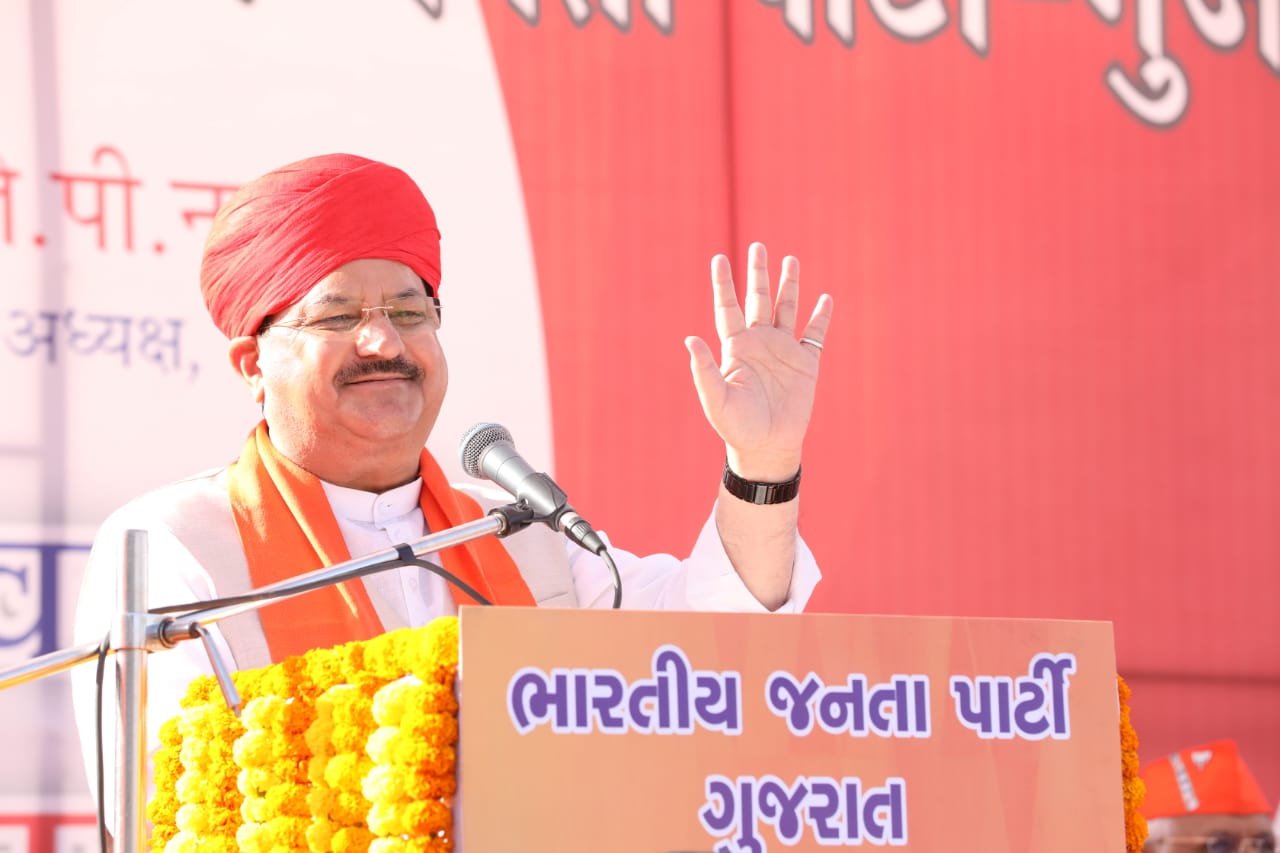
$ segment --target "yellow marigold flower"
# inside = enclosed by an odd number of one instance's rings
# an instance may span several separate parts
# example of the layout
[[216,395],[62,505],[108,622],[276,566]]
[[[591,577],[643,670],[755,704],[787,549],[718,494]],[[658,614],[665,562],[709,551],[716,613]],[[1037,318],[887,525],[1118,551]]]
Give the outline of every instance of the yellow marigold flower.
[[219,806],[207,804],[186,804],[179,809],[176,818],[176,824],[180,830],[201,835],[210,835],[217,834],[239,824],[238,816]]
[[158,731],[158,737],[161,744],[165,746],[175,746],[181,742],[182,737],[177,716],[164,720]]
[[334,699],[350,687],[344,681],[330,686],[318,695],[315,701],[314,706],[317,719],[331,719]]
[[237,790],[244,796],[253,796],[260,795],[262,792],[255,789],[250,782],[249,771],[241,769],[237,777]]
[[400,817],[401,810],[399,804],[378,801],[374,801],[371,805],[367,819],[369,829],[376,835],[380,837],[398,836],[404,832]]
[[268,763],[272,760],[272,738],[268,732],[256,728],[248,731],[236,740],[233,749],[233,758],[235,763],[242,767],[258,767]]
[[241,805],[241,814],[245,823],[259,825],[264,823],[275,815],[275,811],[265,796],[246,796]]
[[401,650],[404,646],[406,632],[396,631],[380,635],[366,642],[363,657],[365,669],[380,678],[388,680],[396,678],[404,674]]
[[324,818],[316,818],[307,829],[305,835],[309,850],[313,853],[328,853],[331,849],[331,843],[334,827],[330,821]]
[[330,690],[325,694],[331,697],[333,721],[337,725],[369,725],[372,721],[370,710],[372,704],[370,700],[361,689],[353,685],[347,684]]
[[306,803],[309,813],[315,816],[330,816],[336,804],[337,792],[326,785],[312,786],[307,793]]
[[199,834],[204,831],[205,823],[202,813],[202,806],[194,803],[189,803],[181,806],[176,813],[175,823],[180,831]]
[[372,706],[372,714],[375,721],[382,726],[396,726],[411,703],[413,694],[413,688],[421,683],[415,676],[405,676],[389,683],[374,694]]
[[236,832],[235,840],[240,850],[246,853],[270,853],[272,845],[269,831],[263,823],[255,822],[242,825]]
[[241,717],[242,724],[248,729],[268,729],[275,725],[283,713],[284,707],[284,699],[277,695],[268,695],[256,698],[245,704]]
[[383,764],[375,764],[364,778],[361,791],[368,800],[389,802],[404,799],[410,775],[404,768]]
[[342,753],[332,757],[326,765],[324,779],[325,783],[336,789],[352,789],[357,782],[363,775],[362,761],[363,757],[355,753]]
[[294,816],[278,816],[267,822],[268,834],[272,848],[287,850],[303,850],[307,849],[306,836],[306,831],[310,823],[310,817],[305,818]]
[[453,678],[457,668],[459,641],[459,625],[457,617],[444,617],[431,621],[425,628],[425,642],[418,648],[410,670],[423,681],[445,683]]
[[265,694],[264,685],[265,669],[239,671],[232,674],[233,681],[244,702],[248,702]]
[[373,833],[365,827],[346,827],[334,833],[331,844],[331,849],[336,853],[365,853],[374,839]]
[[266,791],[284,781],[270,766],[250,767],[240,772],[245,781],[244,785],[239,788],[243,794],[265,795]]
[[308,761],[307,776],[307,780],[313,785],[324,785],[324,772],[329,760],[329,755],[318,755],[313,757]]
[[182,708],[188,708],[209,704],[216,696],[220,696],[220,690],[215,679],[210,675],[204,675],[196,678],[189,684],[187,692],[178,704]]
[[165,853],[200,853],[198,844],[199,840],[194,834],[185,832],[178,832],[166,845],[164,849]]
[[351,726],[335,727],[333,738],[333,747],[335,752],[341,754],[363,752],[369,736],[373,729],[372,727],[362,728]]
[[179,805],[174,797],[159,794],[148,803],[146,810],[146,817],[153,825],[152,835],[150,840],[152,849],[162,849],[167,841],[177,834],[176,815]]
[[399,733],[399,728],[384,726],[373,731],[370,735],[366,745],[366,752],[373,761],[378,764],[389,764],[392,748]]
[[180,732],[185,739],[189,738],[196,734],[204,734],[212,730],[212,720],[216,715],[216,709],[208,703],[189,705],[178,717],[178,724]]
[[267,801],[278,815],[291,816],[310,816],[310,812],[307,806],[307,788],[302,785],[285,783],[274,787],[267,793]]
[[175,794],[178,800],[183,803],[195,803],[207,801],[206,793],[208,786],[203,776],[196,772],[189,770],[181,775],[175,785]]

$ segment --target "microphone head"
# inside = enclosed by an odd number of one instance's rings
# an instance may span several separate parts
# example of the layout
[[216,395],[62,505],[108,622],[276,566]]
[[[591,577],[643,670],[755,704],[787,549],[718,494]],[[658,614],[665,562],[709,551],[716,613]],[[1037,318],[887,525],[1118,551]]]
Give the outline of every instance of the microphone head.
[[485,479],[486,475],[481,470],[480,461],[486,450],[494,444],[500,442],[514,443],[511,434],[504,426],[494,423],[477,423],[464,434],[459,444],[459,457],[462,468],[469,476]]

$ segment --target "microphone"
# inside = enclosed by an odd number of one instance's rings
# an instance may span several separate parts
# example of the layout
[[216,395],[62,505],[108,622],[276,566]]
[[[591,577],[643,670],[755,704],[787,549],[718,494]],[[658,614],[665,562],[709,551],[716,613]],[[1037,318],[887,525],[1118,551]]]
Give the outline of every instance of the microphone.
[[531,509],[539,520],[564,533],[573,541],[591,553],[602,555],[606,548],[604,542],[585,520],[567,502],[567,496],[547,474],[535,471],[519,454],[508,429],[497,423],[477,423],[464,434],[459,445],[459,457],[463,469],[469,476],[490,480],[514,496]]

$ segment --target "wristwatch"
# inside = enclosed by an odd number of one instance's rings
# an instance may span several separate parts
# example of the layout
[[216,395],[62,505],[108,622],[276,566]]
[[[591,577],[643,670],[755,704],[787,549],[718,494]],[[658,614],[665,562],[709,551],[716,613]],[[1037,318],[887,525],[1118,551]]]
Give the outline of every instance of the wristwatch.
[[723,471],[722,482],[728,492],[735,497],[753,504],[762,505],[783,503],[793,500],[798,494],[801,475],[801,469],[797,469],[795,476],[788,481],[777,483],[768,483],[745,480],[732,471],[726,458]]

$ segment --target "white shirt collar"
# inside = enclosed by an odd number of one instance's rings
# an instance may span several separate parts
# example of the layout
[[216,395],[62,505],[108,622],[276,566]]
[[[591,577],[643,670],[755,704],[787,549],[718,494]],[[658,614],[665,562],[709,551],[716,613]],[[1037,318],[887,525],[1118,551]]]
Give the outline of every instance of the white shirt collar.
[[383,527],[419,509],[422,480],[419,478],[383,493],[375,493],[344,487],[321,481],[329,502],[337,518],[359,524]]

